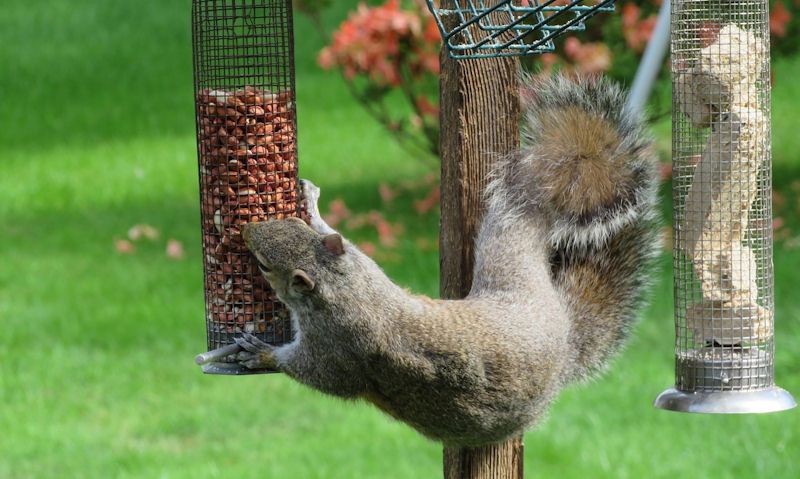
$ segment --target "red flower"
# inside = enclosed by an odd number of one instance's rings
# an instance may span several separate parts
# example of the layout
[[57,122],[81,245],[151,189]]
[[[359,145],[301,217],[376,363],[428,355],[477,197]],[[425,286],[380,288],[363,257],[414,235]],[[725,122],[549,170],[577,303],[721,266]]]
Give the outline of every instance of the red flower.
[[402,10],[399,0],[388,0],[383,5],[372,7],[362,3],[334,33],[332,43],[320,52],[318,62],[322,68],[328,69],[336,67],[340,67],[348,80],[358,75],[364,75],[379,86],[396,86],[403,80],[403,72],[407,71],[416,76],[428,73],[438,74],[439,69],[438,52],[440,40],[435,22],[426,9],[419,6],[411,10]]
[[630,3],[626,3],[621,10],[623,34],[627,45],[632,49],[638,52],[642,51],[652,35],[654,29],[657,21],[657,15],[653,14],[644,19],[640,19],[641,13],[641,9],[637,5]]
[[778,37],[782,37],[786,35],[787,27],[792,17],[791,13],[789,12],[781,1],[776,1],[770,12],[770,30],[772,34]]
[[564,44],[564,51],[567,58],[575,64],[576,69],[580,72],[588,74],[598,74],[608,70],[611,65],[611,55],[609,47],[603,43],[598,42],[586,43],[581,43],[576,37],[568,37]]

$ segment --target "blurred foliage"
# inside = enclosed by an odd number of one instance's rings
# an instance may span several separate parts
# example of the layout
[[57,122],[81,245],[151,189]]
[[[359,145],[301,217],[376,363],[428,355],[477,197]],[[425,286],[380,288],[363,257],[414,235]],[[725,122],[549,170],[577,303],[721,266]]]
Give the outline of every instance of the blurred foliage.
[[796,53],[800,47],[800,7],[800,1],[796,0],[770,0],[770,18],[771,44],[773,56],[787,56]]
[[327,46],[319,52],[318,63],[323,69],[340,71],[352,96],[377,121],[385,128],[412,157],[431,160],[438,156],[438,85],[440,36],[434,21],[422,0],[403,1],[389,0],[373,7],[361,2],[333,32],[326,30],[321,17],[328,0],[303,0],[296,2],[298,9],[309,17],[326,40]]
[[[341,71],[354,98],[410,152],[419,157],[438,156],[437,53],[441,43],[434,22],[422,0],[389,0],[382,2],[353,2],[353,10],[334,32],[326,31],[320,18],[322,12],[331,5],[331,0],[295,0],[298,10],[311,18],[326,38],[327,45],[319,54],[319,64],[326,69],[337,69]],[[587,23],[587,31],[573,35],[564,35],[556,40],[556,52],[521,59],[525,68],[531,71],[548,73],[556,70],[568,73],[605,74],[627,85],[634,77],[642,55],[654,30],[662,0],[618,0],[615,14],[598,16]],[[777,56],[793,54],[800,46],[800,0],[771,0],[770,26],[773,51]],[[670,108],[670,84],[668,70],[664,67],[654,87],[650,111],[653,119],[666,116]],[[555,0],[554,5],[566,4],[569,0]]]

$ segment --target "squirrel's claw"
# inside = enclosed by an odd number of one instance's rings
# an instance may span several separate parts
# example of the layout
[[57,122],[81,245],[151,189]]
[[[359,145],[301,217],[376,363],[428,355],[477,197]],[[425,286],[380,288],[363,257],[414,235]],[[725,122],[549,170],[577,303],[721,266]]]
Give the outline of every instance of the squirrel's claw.
[[270,351],[274,348],[266,343],[262,341],[253,335],[248,333],[244,333],[242,337],[238,337],[234,338],[235,342],[246,351],[253,353],[258,353],[264,351]]
[[250,369],[262,369],[267,368],[274,369],[276,365],[273,354],[274,347],[262,341],[251,334],[244,333],[242,337],[237,337],[233,340],[245,350],[236,354],[235,359],[241,364]]

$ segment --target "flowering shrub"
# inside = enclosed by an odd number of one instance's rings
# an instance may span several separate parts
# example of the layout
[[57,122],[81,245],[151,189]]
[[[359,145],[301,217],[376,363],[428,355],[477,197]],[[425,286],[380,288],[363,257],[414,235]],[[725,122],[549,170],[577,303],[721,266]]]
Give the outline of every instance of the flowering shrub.
[[400,0],[388,0],[383,6],[369,7],[362,3],[334,33],[331,44],[320,52],[319,63],[324,69],[341,68],[346,78],[351,81],[357,74],[365,75],[378,86],[400,87],[403,80],[415,80],[426,74],[439,74],[438,48],[439,34],[435,23],[431,17],[422,15],[420,9],[410,10],[400,9]]
[[[418,157],[435,158],[438,154],[438,87],[440,36],[435,22],[423,1],[389,0],[375,7],[361,2],[330,36],[330,42],[319,54],[318,63],[325,70],[337,69],[341,72],[353,96],[364,106],[366,110],[395,136],[401,145]],[[400,96],[403,107],[397,108],[398,102],[390,100],[391,96]]]
[[[781,0],[772,2],[770,14],[770,28],[771,34],[775,37],[782,38],[786,36],[792,20],[792,15]],[[795,6],[799,3],[795,0]]]
[[[318,62],[323,69],[340,71],[354,97],[406,148],[418,157],[438,157],[438,86],[440,37],[436,25],[423,0],[386,0],[381,4],[372,6],[361,2],[329,37],[329,44],[319,53]],[[628,84],[632,80],[642,54],[654,30],[662,0],[617,0],[617,13],[597,16],[587,23],[587,31],[557,39],[557,52],[522,59],[527,68],[534,71],[550,72],[555,70],[588,74],[604,74]],[[792,12],[800,8],[800,0],[771,0],[770,26],[774,53],[790,53],[800,46],[800,17]],[[658,107],[664,113],[669,110],[669,81],[665,68],[655,88]],[[301,11],[317,19],[317,25],[322,28],[319,13],[331,0],[296,0]],[[554,4],[566,4],[570,0],[556,0]],[[393,96],[402,98],[402,102],[390,101]]]
[[[622,5],[620,13],[622,24],[622,30],[626,45],[638,53],[642,53],[654,30],[658,16],[655,12],[644,15],[640,6],[633,3],[626,3]],[[659,0],[658,5],[662,3]]]

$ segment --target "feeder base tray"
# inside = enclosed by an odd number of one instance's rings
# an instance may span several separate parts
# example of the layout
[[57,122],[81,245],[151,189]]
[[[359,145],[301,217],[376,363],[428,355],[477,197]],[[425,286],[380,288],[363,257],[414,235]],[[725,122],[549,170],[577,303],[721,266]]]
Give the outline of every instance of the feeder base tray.
[[278,371],[263,369],[249,369],[237,363],[216,362],[212,362],[203,365],[202,368],[203,373],[207,374],[222,375],[251,375],[256,374],[277,373]]
[[681,391],[674,388],[667,389],[656,398],[654,404],[656,408],[679,412],[718,414],[736,414],[777,412],[795,408],[797,404],[791,394],[776,386],[767,389],[747,391],[693,392]]
[[678,357],[677,366],[677,373],[678,381],[675,386],[680,390],[709,392],[758,390],[767,389],[773,386],[771,370],[772,359],[768,352],[757,348],[738,348],[734,346],[726,347],[708,347],[684,351]]

